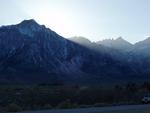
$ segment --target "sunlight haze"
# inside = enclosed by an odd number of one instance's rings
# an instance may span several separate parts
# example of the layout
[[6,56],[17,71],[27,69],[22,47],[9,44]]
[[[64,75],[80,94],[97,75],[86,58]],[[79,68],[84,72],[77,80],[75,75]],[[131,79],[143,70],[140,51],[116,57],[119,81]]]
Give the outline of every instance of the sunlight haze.
[[149,12],[150,8],[150,1],[148,0],[92,0],[0,0],[0,25],[16,24],[20,22],[25,19],[35,19],[39,24],[43,24],[55,31],[59,34],[67,38],[74,36],[83,36],[93,41],[97,41],[102,40],[106,38],[116,38],[120,36],[129,41],[133,43],[144,39],[150,36],[150,24],[149,26],[150,16]]

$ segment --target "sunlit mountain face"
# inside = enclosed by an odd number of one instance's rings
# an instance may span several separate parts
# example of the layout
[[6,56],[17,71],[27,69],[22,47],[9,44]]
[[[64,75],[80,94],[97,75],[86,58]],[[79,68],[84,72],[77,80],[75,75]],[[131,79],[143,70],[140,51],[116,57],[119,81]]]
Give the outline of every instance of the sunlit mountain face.
[[[35,20],[25,20],[20,23],[15,25],[4,26],[0,27],[0,84],[37,84],[41,83],[56,84],[88,84],[90,85],[106,83],[110,84],[117,83],[123,83],[131,81],[142,81],[149,80],[150,68],[149,70],[150,62],[150,55],[146,54],[149,48],[149,38],[133,45],[121,38],[114,40],[107,40],[96,42],[92,42],[87,39],[83,37],[73,37],[70,39],[66,39],[59,35],[55,32],[48,28],[43,25],[39,25]],[[139,55],[142,53],[144,55]]]

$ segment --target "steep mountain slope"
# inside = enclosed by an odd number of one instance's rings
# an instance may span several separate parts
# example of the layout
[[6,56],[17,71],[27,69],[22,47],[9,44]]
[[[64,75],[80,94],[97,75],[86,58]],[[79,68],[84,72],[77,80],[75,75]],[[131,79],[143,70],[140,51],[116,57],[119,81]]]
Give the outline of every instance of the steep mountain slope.
[[137,53],[142,54],[145,56],[148,56],[146,55],[150,56],[150,51],[149,53],[150,47],[150,37],[142,41],[138,42],[134,45],[133,52]]
[[[66,58],[66,54],[64,54],[64,51],[66,51],[66,46],[67,42],[66,40],[49,29],[48,29],[43,26],[38,25],[34,20],[30,20],[28,21],[24,21],[21,23],[17,25],[11,26],[5,26],[0,28],[0,48],[1,53],[0,56],[0,64],[1,76],[10,78],[14,79],[27,78],[27,81],[28,80],[33,79],[36,81],[43,80],[47,80],[44,78],[47,78],[40,75],[43,74],[49,78],[48,74],[51,73],[56,73],[58,65],[61,59],[65,59]],[[53,76],[55,79],[56,81],[56,76]],[[18,77],[13,77],[13,76],[17,76]],[[15,81],[19,81],[21,80],[17,80]],[[30,79],[28,79],[29,76]],[[59,55],[58,53],[59,50]]]
[[[148,76],[141,77],[139,72],[142,72],[140,68],[132,64],[139,64],[139,62],[135,61],[133,57],[125,57],[129,54],[125,52],[121,52],[113,48],[103,46],[89,41],[82,37],[82,41],[78,41],[68,40],[59,35],[55,32],[49,29],[42,25],[40,25],[33,20],[25,20],[19,24],[10,26],[4,26],[0,27],[0,83],[22,83],[26,84],[28,83],[35,84],[39,83],[60,84],[93,84],[110,83],[122,81],[126,82],[132,80],[147,79]],[[145,73],[149,73],[149,71],[145,71]],[[120,45],[120,41],[118,41]]]
[[150,65],[150,51],[149,53],[150,47],[150,38],[148,38],[144,40],[136,43],[133,48],[132,50],[132,54],[134,57],[134,63],[136,66],[137,68],[138,66],[138,70],[141,70],[141,76],[149,76],[150,74],[150,67],[149,69]]

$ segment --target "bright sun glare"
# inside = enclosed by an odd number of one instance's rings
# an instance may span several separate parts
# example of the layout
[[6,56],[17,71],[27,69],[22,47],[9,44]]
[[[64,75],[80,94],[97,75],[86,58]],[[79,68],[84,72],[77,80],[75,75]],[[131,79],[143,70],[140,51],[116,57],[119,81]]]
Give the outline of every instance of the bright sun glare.
[[71,34],[72,32],[71,19],[68,17],[70,17],[69,13],[68,15],[67,12],[61,9],[55,9],[47,7],[49,6],[43,5],[42,6],[40,5],[41,6],[37,8],[32,10],[32,12],[30,14],[31,18],[34,18],[38,23],[43,24],[55,31],[57,31],[60,35],[64,35],[64,33],[66,37],[73,35]]

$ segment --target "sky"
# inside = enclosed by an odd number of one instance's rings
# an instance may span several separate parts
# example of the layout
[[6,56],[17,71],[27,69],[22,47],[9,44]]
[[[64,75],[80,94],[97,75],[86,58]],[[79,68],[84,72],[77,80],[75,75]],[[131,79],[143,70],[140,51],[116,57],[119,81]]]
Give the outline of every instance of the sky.
[[113,38],[122,37],[132,43],[134,43],[138,41],[143,40],[148,37],[150,37],[150,0],[0,0],[0,25],[7,25],[20,23],[23,20],[31,19],[35,19],[39,24],[43,24],[55,31],[59,34],[67,38],[74,36],[83,36],[93,41],[97,41],[105,39]]

